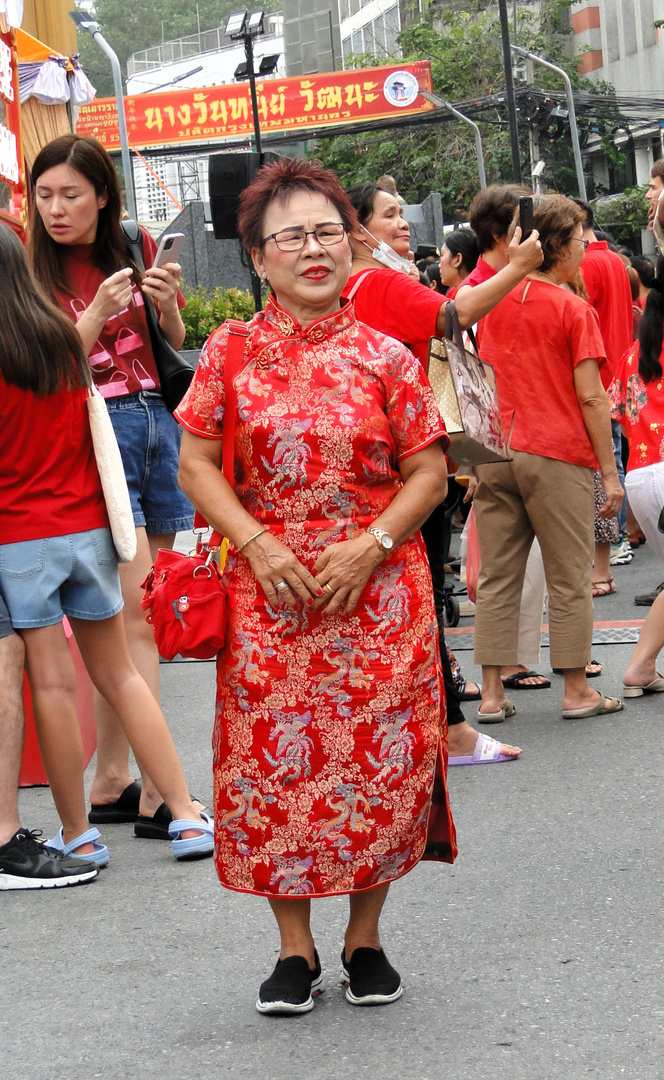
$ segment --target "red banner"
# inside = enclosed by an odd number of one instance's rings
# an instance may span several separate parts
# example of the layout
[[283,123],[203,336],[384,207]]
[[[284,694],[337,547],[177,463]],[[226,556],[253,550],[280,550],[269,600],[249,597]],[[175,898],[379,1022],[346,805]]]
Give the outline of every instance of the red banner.
[[11,31],[0,35],[0,220],[22,234],[26,224],[26,197],[19,110],[18,70],[15,44]]
[[[256,83],[261,133],[294,131],[431,111],[435,107],[419,95],[419,89],[432,91],[430,64],[426,60],[414,64],[308,75],[304,77],[260,81]],[[124,97],[129,145],[138,148],[187,143],[204,143],[253,134],[253,123],[249,82],[225,86],[178,90]],[[81,108],[76,128],[78,135],[96,137],[109,151],[120,147],[115,98],[97,100]]]

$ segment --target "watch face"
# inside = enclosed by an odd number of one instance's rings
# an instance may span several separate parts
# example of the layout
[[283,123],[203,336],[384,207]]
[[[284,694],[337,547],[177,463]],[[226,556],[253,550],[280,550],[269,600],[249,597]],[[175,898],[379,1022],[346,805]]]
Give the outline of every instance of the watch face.
[[392,537],[387,533],[383,533],[383,534],[380,540],[380,543],[384,550],[389,551],[393,549],[394,545],[394,541]]

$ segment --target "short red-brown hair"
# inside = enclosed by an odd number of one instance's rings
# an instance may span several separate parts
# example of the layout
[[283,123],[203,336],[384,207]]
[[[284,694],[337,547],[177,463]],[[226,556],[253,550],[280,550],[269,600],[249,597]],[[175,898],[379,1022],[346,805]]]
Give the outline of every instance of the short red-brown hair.
[[259,169],[251,183],[241,194],[238,218],[238,232],[247,251],[260,246],[263,236],[263,222],[268,205],[275,200],[283,205],[295,191],[313,192],[321,195],[330,201],[338,211],[347,233],[357,225],[356,213],[336,174],[324,168],[320,160],[297,158],[282,158]]

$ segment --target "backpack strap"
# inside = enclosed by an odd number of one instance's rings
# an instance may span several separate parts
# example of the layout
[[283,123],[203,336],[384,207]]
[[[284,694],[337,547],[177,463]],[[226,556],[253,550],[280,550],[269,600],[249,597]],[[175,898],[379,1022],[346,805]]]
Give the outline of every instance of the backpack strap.
[[[228,336],[224,369],[225,410],[222,440],[222,472],[229,484],[234,487],[234,438],[237,407],[237,397],[233,383],[243,363],[246,342],[249,332],[249,325],[238,320],[226,320],[225,325],[228,329]],[[196,510],[194,520],[194,530],[206,530],[209,526],[202,514]],[[223,537],[214,529],[212,535],[205,545],[210,548],[219,548]]]

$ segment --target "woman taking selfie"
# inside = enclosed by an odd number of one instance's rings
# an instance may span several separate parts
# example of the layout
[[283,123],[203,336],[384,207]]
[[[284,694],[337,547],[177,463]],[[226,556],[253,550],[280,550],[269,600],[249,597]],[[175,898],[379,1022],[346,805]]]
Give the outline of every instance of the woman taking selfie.
[[[111,159],[95,139],[65,135],[48,144],[38,155],[32,169],[35,203],[31,225],[31,256],[37,278],[52,299],[76,325],[94,380],[106,401],[120,447],[131,498],[137,535],[137,558],[119,569],[125,605],[124,617],[131,654],[154,695],[159,701],[159,659],[152,632],[140,607],[141,586],[160,547],[172,547],[176,531],[192,527],[193,509],[177,484],[180,431],[162,399],[144,311],[143,292],[154,302],[163,334],[176,350],[182,343],[185,333],[178,307],[185,303],[178,289],[180,266],[171,263],[150,270],[157,249],[153,240],[143,231],[145,274],[141,274],[127,250],[120,224],[122,211],[120,189]],[[143,784],[133,783],[128,768],[128,746],[118,719],[106,701],[96,698],[98,751],[96,772],[91,791],[90,821],[96,824],[137,820],[136,835],[168,839],[169,810],[140,762]]]
[[223,886],[267,898],[280,929],[281,949],[275,971],[260,987],[256,1008],[262,1013],[307,1013],[321,985],[321,969],[310,924],[310,899],[347,893],[351,902],[342,961],[347,1000],[354,1005],[385,1005],[401,996],[401,979],[382,951],[377,923],[391,882],[410,871],[425,854],[451,862],[456,849],[442,774],[446,745],[430,574],[418,529],[446,490],[445,432],[431,391],[416,360],[401,345],[357,322],[351,305],[341,301],[350,266],[349,234],[355,223],[353,211],[335,176],[313,161],[285,159],[261,169],[242,196],[238,230],[261,278],[272,286],[266,309],[252,320],[242,363],[232,382],[238,401],[234,438],[236,487],[231,488],[220,471],[226,402],[224,379],[228,333],[224,327],[209,338],[191,387],[176,414],[185,428],[181,457],[181,483],[205,518],[231,541],[224,575],[229,593],[229,629],[218,662],[216,726],[214,736],[216,867]]
[[32,277],[20,242],[10,229],[0,225],[0,261],[5,275],[0,293],[0,485],[0,590],[14,627],[23,637],[36,727],[42,759],[62,826],[48,846],[104,866],[110,857],[97,828],[87,829],[83,780],[83,748],[75,707],[76,678],[62,623],[66,614],[93,683],[114,709],[137,756],[144,761],[177,820],[172,823],[173,851],[178,859],[212,854],[212,823],[192,806],[177,754],[159,706],[131,660],[124,631],[117,561],[91,440],[86,401],[91,378],[80,339],[70,321],[47,298]]

